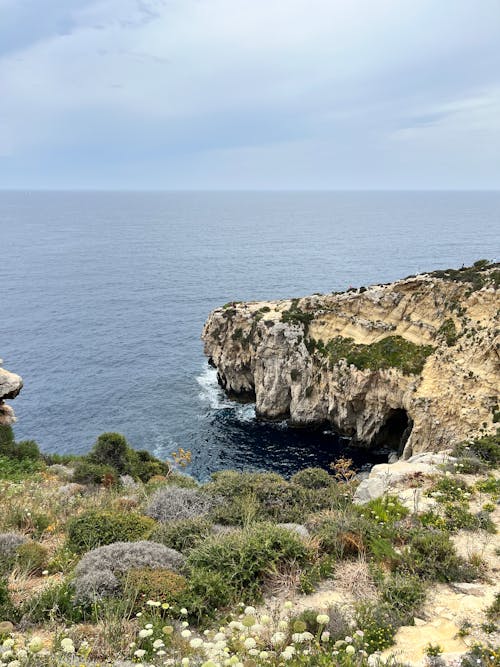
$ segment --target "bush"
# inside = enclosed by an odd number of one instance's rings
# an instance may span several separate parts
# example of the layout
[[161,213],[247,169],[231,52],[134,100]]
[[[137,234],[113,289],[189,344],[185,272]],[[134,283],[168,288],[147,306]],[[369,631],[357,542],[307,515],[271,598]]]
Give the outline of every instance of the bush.
[[182,603],[189,611],[190,615],[194,621],[199,622],[203,619],[215,617],[217,610],[220,610],[231,603],[234,599],[235,594],[231,581],[226,577],[224,573],[204,568],[190,568],[188,582],[188,586],[182,598]]
[[216,501],[210,496],[202,491],[195,489],[184,488],[173,486],[168,486],[160,489],[153,494],[145,513],[149,516],[163,523],[177,520],[190,519],[196,517],[206,516],[212,509]]
[[388,604],[398,617],[400,625],[406,625],[413,624],[413,619],[418,613],[425,600],[426,592],[425,587],[421,580],[415,576],[407,576],[400,574],[395,574],[383,580],[379,587],[382,601]]
[[63,583],[52,585],[44,589],[39,593],[24,602],[20,610],[20,615],[24,622],[38,624],[44,623],[50,621],[61,621],[65,623],[80,623],[86,620],[90,620],[96,610],[85,604],[82,604],[75,600],[73,588],[69,582],[63,582]]
[[435,498],[439,502],[465,501],[464,494],[468,492],[469,488],[465,482],[459,478],[448,476],[441,476],[432,486],[426,494]]
[[323,509],[338,507],[346,504],[346,499],[338,485],[334,483],[322,488],[307,488],[293,480],[289,482],[276,473],[240,473],[233,471],[222,471],[212,475],[212,482],[206,486],[206,491],[224,500],[213,509],[212,516],[215,522],[230,525],[244,525],[254,520],[261,521],[274,521],[282,523],[301,523],[306,514]]
[[121,588],[118,576],[136,568],[163,569],[178,571],[184,565],[184,558],[180,553],[154,542],[140,541],[138,542],[119,542],[98,548],[85,554],[76,567],[74,585],[76,599],[80,601],[94,601],[117,593]]
[[178,603],[187,587],[187,583],[185,577],[169,569],[163,568],[152,569],[150,568],[132,568],[123,576],[122,585],[124,596],[133,599],[137,608],[142,608],[145,602],[149,600],[171,605]]
[[0,533],[0,576],[10,570],[14,563],[17,548],[26,542],[27,538],[23,535],[19,533]]
[[17,549],[16,558],[16,564],[19,569],[26,574],[39,574],[46,568],[48,553],[46,548],[38,543],[33,541],[22,543]]
[[290,482],[308,489],[321,489],[330,487],[333,483],[333,479],[326,470],[319,468],[306,468],[296,473],[291,477]]
[[382,603],[360,603],[357,607],[355,617],[357,627],[363,630],[365,647],[369,654],[384,650],[392,645],[394,640],[394,636],[399,626],[399,618],[393,611],[389,605]]
[[40,459],[40,452],[37,443],[31,440],[25,441],[15,442],[14,435],[12,428],[7,426],[0,426],[0,456],[21,461],[35,461]]
[[266,574],[279,564],[292,562],[299,566],[309,564],[311,553],[300,537],[286,529],[269,524],[262,523],[253,525],[245,529],[209,538],[190,551],[187,562],[190,568],[220,573],[225,577],[228,585],[231,589],[230,601],[252,601],[261,598],[261,585]]
[[113,466],[95,463],[85,460],[81,460],[76,465],[73,475],[73,481],[77,483],[86,485],[95,484],[95,485],[106,484],[106,486],[110,486],[118,484],[118,476],[117,471],[112,467]]
[[182,519],[158,526],[152,533],[150,539],[154,541],[181,552],[191,549],[202,539],[210,535],[212,523],[202,518],[195,517],[190,519]]
[[469,442],[461,443],[454,448],[453,455],[457,457],[466,457],[472,455],[478,458],[494,468],[500,463],[500,429],[497,429],[496,433],[479,438]]
[[359,555],[366,553],[370,537],[373,533],[373,525],[364,517],[357,513],[346,512],[333,513],[325,512],[311,517],[311,521],[307,524],[311,531],[318,539],[321,550],[339,560],[346,558],[355,558]]
[[18,613],[11,601],[6,578],[0,578],[0,620],[5,621],[16,622],[18,618]]
[[80,553],[93,549],[99,546],[111,544],[115,542],[131,542],[147,538],[152,531],[155,525],[153,520],[135,513],[125,513],[90,510],[69,521],[67,528],[68,533],[67,546],[75,552]]
[[478,577],[478,571],[466,563],[463,559],[459,557],[453,544],[447,534],[439,531],[428,530],[416,533],[411,539],[408,549],[403,554],[403,565],[408,572],[427,580],[443,582],[462,581],[471,581]]

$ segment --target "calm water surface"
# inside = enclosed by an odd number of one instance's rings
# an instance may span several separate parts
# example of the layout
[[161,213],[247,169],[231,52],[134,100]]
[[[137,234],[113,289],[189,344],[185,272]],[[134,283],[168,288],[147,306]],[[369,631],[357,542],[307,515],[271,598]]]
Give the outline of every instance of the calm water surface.
[[336,291],[373,282],[386,282],[424,270],[462,265],[483,257],[499,259],[500,193],[44,193],[0,192],[0,292],[1,296],[0,351],[5,367],[22,375],[26,386],[14,403],[18,417],[17,438],[35,438],[46,452],[87,452],[99,433],[110,430],[123,432],[134,447],[148,449],[163,457],[180,446],[193,451],[192,473],[201,478],[220,467],[271,468],[286,474],[311,463],[327,464],[346,444],[331,434],[292,431],[283,426],[256,423],[252,406],[238,406],[223,398],[203,357],[200,333],[209,310],[230,300],[267,299]]

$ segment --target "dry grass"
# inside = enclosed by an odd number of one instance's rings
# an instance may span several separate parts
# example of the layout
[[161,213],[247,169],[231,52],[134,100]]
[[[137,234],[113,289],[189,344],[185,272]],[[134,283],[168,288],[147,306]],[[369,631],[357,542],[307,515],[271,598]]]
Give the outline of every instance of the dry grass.
[[374,600],[377,596],[377,590],[370,573],[368,565],[365,559],[361,557],[354,561],[344,561],[339,563],[335,568],[334,572],[335,586],[336,590],[344,591],[357,600]]

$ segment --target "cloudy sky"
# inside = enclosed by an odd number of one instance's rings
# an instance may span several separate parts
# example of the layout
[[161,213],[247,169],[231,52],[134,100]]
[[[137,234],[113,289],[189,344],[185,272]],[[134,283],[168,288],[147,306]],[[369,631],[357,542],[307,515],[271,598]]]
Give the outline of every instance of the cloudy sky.
[[0,0],[0,188],[260,189],[473,188],[497,189],[500,185],[500,0]]

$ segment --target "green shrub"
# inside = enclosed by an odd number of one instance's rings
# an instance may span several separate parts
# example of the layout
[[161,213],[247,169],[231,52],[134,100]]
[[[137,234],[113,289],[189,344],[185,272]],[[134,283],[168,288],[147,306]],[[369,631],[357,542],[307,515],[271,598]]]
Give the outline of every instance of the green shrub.
[[403,554],[403,564],[406,571],[423,579],[442,582],[463,581],[471,581],[478,577],[478,571],[459,557],[453,544],[448,534],[439,531],[427,530],[415,534],[411,539],[409,546]]
[[331,364],[335,365],[342,359],[359,369],[366,369],[377,370],[391,368],[398,368],[403,374],[420,374],[427,358],[434,350],[433,346],[423,345],[417,345],[397,335],[392,335],[371,344],[356,344],[353,339],[340,336],[335,337],[326,344],[325,350],[329,357]]
[[47,564],[47,559],[48,553],[46,548],[37,542],[30,541],[22,544],[16,549],[16,565],[24,574],[40,574],[45,568]]
[[77,463],[73,475],[73,481],[82,484],[92,484],[99,485],[105,483],[109,486],[118,484],[118,476],[116,471],[112,466],[89,462],[91,461],[83,460]]
[[118,433],[107,432],[100,435],[97,440],[88,456],[88,460],[92,463],[111,467],[119,474],[130,474],[130,464],[128,454],[129,448],[126,440],[124,436]]
[[417,576],[407,576],[400,574],[394,574],[382,581],[380,588],[381,598],[397,615],[401,625],[413,624],[413,619],[418,613],[425,600],[426,592],[423,582]]
[[496,622],[500,621],[500,592],[495,593],[495,598],[492,604],[487,608],[486,613],[487,618],[491,621]]
[[490,494],[495,498],[500,497],[500,479],[490,476],[487,479],[478,481],[476,484],[476,489],[482,493],[486,493]]
[[187,563],[190,568],[206,570],[219,573],[225,577],[231,589],[231,601],[249,602],[261,598],[261,585],[264,578],[275,566],[288,562],[293,562],[300,566],[309,563],[311,555],[309,549],[297,535],[286,529],[271,524],[259,523],[239,531],[208,538],[193,549],[188,556]]
[[35,461],[31,459],[27,459],[21,460],[0,455],[0,479],[16,482],[26,478],[30,477],[43,470],[43,463],[40,461]]
[[493,467],[497,466],[500,462],[500,429],[497,429],[496,433],[479,438],[469,442],[461,443],[454,448],[453,455],[457,457],[468,456],[473,455]]
[[409,511],[399,500],[396,496],[384,495],[365,504],[359,508],[360,513],[369,520],[373,521],[377,524],[392,524],[402,519],[408,515]]
[[329,488],[334,482],[334,481],[327,471],[321,468],[314,467],[312,468],[306,468],[296,473],[290,478],[290,482],[308,489],[320,489]]
[[470,492],[469,488],[465,482],[459,478],[448,476],[442,476],[431,486],[426,495],[431,496],[441,503],[456,501],[463,501],[467,499],[463,495]]
[[377,651],[381,651],[391,646],[394,641],[394,637],[399,625],[399,619],[388,604],[380,603],[359,603],[356,609],[355,620],[358,628],[362,629],[364,633],[364,642],[367,650],[370,654]]
[[458,339],[458,335],[454,321],[452,318],[447,318],[439,328],[437,332],[437,338],[441,338],[446,342],[447,346],[454,346]]
[[136,451],[129,448],[128,451],[129,467],[130,465],[129,473],[134,479],[138,479],[145,483],[155,476],[168,474],[170,469],[169,465],[150,454],[148,451],[142,450]]
[[183,605],[188,610],[191,617],[194,621],[199,623],[203,619],[215,617],[217,610],[220,610],[229,605],[235,600],[235,591],[232,583],[223,572],[215,571],[205,568],[192,567],[189,572],[188,585],[179,603]]
[[155,526],[154,520],[135,513],[126,513],[99,511],[90,510],[71,520],[67,527],[68,535],[67,544],[68,548],[77,553],[85,552],[100,546],[107,545],[117,542],[132,542],[147,539]]
[[133,568],[126,573],[123,578],[123,584],[124,596],[133,599],[135,605],[138,609],[143,608],[145,603],[150,600],[164,604],[174,605],[179,602],[187,587],[187,583],[185,577],[169,569],[161,568],[154,569],[148,568]]
[[212,517],[215,522],[230,525],[243,525],[251,521],[301,522],[307,514],[324,509],[343,506],[347,501],[338,485],[334,483],[327,487],[319,488],[307,488],[293,480],[289,482],[276,473],[240,473],[233,471],[222,471],[212,475],[212,480],[204,489],[211,494],[224,500],[213,510]]
[[152,533],[150,537],[151,541],[157,542],[181,552],[185,552],[192,548],[202,539],[208,536],[211,532],[212,523],[202,518],[196,517],[189,519],[183,519],[159,525]]
[[18,612],[12,603],[9,592],[7,583],[7,579],[0,577],[0,619],[3,621],[17,622],[18,618]]
[[37,443],[31,440],[21,441],[16,444],[13,431],[11,427],[2,425],[0,428],[0,457],[4,457],[21,461],[38,461],[41,456]]
[[81,604],[75,600],[72,588],[69,582],[62,583],[53,585],[43,590],[23,603],[20,610],[20,614],[26,622],[37,624],[45,623],[49,621],[60,621],[71,624],[90,620],[97,609]]

